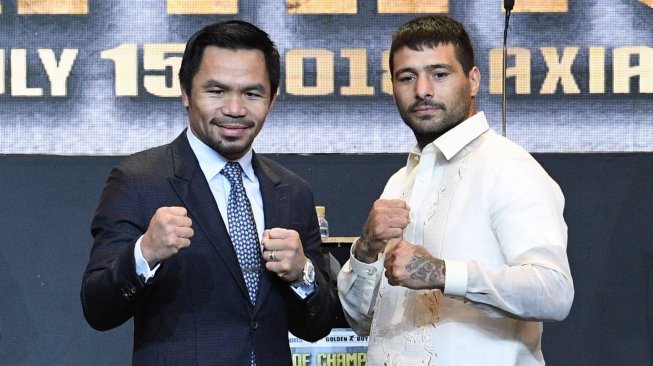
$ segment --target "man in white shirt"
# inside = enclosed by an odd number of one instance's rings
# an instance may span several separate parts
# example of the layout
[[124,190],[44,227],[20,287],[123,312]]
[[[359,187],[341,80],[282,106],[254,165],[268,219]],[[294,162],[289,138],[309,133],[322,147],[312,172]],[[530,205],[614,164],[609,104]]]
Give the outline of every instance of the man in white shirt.
[[405,166],[390,178],[380,199],[374,203],[360,237],[352,247],[350,258],[338,275],[338,290],[347,320],[359,335],[370,334],[367,365],[545,365],[541,347],[542,321],[562,321],[570,311],[574,293],[566,251],[567,229],[563,216],[564,198],[558,186],[525,150],[491,130],[482,112],[477,112],[475,103],[481,80],[468,34],[460,23],[445,16],[425,16],[413,20],[396,30],[390,52],[390,66],[394,98],[402,119],[413,131],[417,142]]

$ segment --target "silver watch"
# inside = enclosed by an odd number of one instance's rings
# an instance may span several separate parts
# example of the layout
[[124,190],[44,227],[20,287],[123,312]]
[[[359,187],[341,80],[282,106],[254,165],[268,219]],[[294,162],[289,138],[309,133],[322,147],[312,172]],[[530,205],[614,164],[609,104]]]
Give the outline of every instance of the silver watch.
[[313,265],[310,259],[309,260],[308,257],[305,265],[303,269],[303,273],[302,284],[306,285],[310,285],[314,283],[315,281],[315,270]]

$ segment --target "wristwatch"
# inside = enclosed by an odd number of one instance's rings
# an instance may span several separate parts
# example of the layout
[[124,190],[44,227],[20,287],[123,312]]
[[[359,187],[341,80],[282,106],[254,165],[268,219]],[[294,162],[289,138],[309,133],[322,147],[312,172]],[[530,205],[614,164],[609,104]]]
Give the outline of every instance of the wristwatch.
[[315,281],[315,270],[313,265],[310,259],[307,258],[306,264],[305,265],[303,269],[303,277],[301,281],[294,282],[296,283],[294,284],[301,285],[310,285],[314,283]]

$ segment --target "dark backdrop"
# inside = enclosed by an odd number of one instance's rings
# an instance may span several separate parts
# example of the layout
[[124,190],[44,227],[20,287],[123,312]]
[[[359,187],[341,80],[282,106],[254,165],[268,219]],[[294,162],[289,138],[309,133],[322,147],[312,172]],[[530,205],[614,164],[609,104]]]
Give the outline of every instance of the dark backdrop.
[[[79,286],[91,246],[89,226],[99,195],[109,171],[123,157],[83,157],[12,155],[0,158],[0,365],[128,365],[131,357],[131,322],[104,334],[93,330],[84,322],[79,299]],[[546,323],[543,347],[547,365],[653,365],[653,296],[653,168],[653,154],[632,153],[628,154],[535,154],[535,156],[560,185],[567,199],[565,215],[569,229],[569,257],[577,295],[570,316],[562,323]],[[316,203],[326,206],[332,236],[354,236],[358,234],[371,203],[381,192],[386,179],[405,162],[403,154],[347,155],[270,155],[307,179],[314,188]]]

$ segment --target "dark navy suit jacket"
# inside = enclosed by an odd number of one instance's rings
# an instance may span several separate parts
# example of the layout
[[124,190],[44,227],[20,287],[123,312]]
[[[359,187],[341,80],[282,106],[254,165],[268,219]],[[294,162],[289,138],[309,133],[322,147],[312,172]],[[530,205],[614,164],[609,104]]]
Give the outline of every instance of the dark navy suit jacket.
[[[265,228],[279,227],[296,230],[300,235],[304,252],[316,266],[317,292],[303,301],[276,275],[263,269],[256,305],[251,304],[231,240],[209,187],[184,132],[171,143],[132,155],[112,170],[102,194],[91,228],[94,243],[81,288],[81,299],[86,319],[93,328],[103,330],[114,328],[133,318],[134,324],[133,365],[249,365],[250,352],[254,346],[259,366],[291,365],[287,331],[306,340],[315,341],[327,335],[331,328],[339,304],[321,253],[321,242],[312,193],[307,183],[293,173],[267,158],[254,153],[253,166],[259,180],[264,206]],[[146,284],[137,276],[133,253],[135,242],[146,230],[155,211],[162,206],[186,206],[195,233],[190,246],[162,263],[155,276]]]

